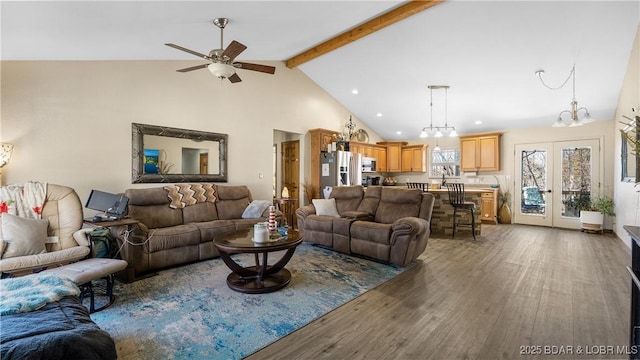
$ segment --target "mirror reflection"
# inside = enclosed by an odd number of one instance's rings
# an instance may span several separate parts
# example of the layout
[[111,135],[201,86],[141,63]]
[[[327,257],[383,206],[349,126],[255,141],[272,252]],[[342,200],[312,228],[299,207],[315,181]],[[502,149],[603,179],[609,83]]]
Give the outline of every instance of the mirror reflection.
[[189,139],[176,138],[152,135],[143,135],[144,153],[144,166],[143,170],[144,174],[219,174],[220,169],[219,164],[219,151],[220,143],[217,141],[196,141]]
[[133,168],[132,173],[133,183],[150,182],[195,182],[199,181],[216,182],[227,182],[226,167],[227,135],[223,134],[132,123],[132,140]]

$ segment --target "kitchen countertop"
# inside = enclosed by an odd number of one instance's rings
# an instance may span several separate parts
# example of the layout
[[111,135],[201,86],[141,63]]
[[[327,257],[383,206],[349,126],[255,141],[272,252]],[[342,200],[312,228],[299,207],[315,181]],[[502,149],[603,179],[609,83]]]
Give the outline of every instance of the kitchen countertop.
[[[465,192],[468,193],[483,193],[497,191],[499,190],[499,188],[483,187],[477,187],[465,186]],[[446,193],[449,191],[445,188],[440,188],[442,189],[429,189],[428,192],[441,193]],[[389,187],[396,187],[407,188],[406,184],[398,183],[396,185],[392,185]],[[382,185],[369,185],[370,187],[377,186],[384,186]],[[365,185],[365,189],[367,188]]]
[[[495,188],[465,188],[465,193],[483,193],[496,191],[499,189]],[[442,189],[430,189],[427,191],[432,192],[441,192],[445,193],[449,191],[445,188],[440,188]]]

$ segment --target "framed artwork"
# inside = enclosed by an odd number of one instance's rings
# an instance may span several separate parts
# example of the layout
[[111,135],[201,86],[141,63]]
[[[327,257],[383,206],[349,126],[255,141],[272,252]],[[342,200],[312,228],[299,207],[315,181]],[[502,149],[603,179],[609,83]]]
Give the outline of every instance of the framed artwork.
[[158,174],[159,154],[159,150],[155,149],[144,149],[143,153],[144,155],[143,163],[144,165],[144,174]]

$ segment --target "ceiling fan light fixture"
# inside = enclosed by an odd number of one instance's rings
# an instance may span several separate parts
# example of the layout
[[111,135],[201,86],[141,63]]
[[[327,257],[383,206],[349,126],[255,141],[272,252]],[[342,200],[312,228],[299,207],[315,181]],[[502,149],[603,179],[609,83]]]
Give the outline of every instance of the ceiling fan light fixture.
[[215,76],[220,79],[227,79],[232,83],[237,83],[243,81],[236,73],[236,68],[271,74],[275,73],[276,67],[272,66],[242,62],[235,62],[237,56],[247,49],[246,45],[234,40],[225,48],[223,39],[224,29],[230,20],[226,18],[215,18],[212,23],[220,29],[220,48],[212,50],[206,55],[172,43],[165,43],[165,45],[196,56],[212,63],[198,65],[176,70],[183,73],[206,68]]
[[215,76],[220,79],[223,79],[228,78],[234,74],[235,74],[235,69],[233,66],[225,64],[217,63],[213,63],[207,66],[207,67],[210,72]]

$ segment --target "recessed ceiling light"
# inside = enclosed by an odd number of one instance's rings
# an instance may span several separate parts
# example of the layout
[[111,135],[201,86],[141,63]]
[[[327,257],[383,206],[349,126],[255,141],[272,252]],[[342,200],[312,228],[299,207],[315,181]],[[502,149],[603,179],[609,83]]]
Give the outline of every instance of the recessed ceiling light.
[[359,89],[353,89],[352,92],[352,94],[357,95],[359,93],[358,90]]
[[482,121],[481,120],[477,120],[476,119],[475,124],[478,125],[482,124]]
[[396,131],[397,136],[398,135],[401,135],[403,133],[400,131]]
[[382,117],[383,115],[383,114],[379,112],[375,115],[378,117]]

